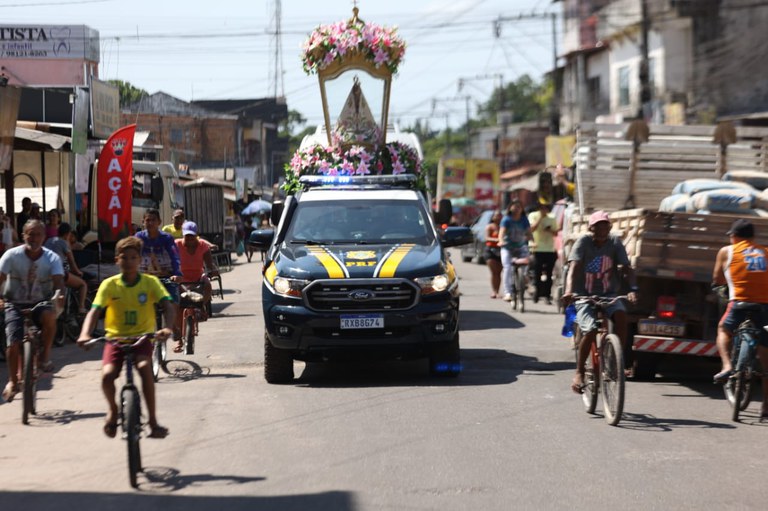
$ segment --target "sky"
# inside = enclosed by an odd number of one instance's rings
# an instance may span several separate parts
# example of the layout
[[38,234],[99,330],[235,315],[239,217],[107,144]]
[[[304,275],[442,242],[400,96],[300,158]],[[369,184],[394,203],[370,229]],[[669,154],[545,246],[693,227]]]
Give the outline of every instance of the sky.
[[[25,24],[87,25],[99,31],[101,52],[100,79],[119,79],[152,93],[161,91],[183,100],[240,99],[285,96],[289,109],[300,111],[311,126],[323,122],[317,76],[303,73],[300,58],[300,45],[316,26],[351,18],[353,0],[130,0],[0,0],[0,25]],[[551,21],[547,18],[521,19],[501,22],[498,38],[494,32],[494,22],[501,16],[507,18],[560,11],[562,5],[548,0],[357,0],[361,20],[397,27],[407,46],[405,58],[392,85],[390,119],[408,127],[418,120],[437,130],[464,122],[467,95],[472,116],[476,104],[487,101],[494,87],[527,74],[539,81],[553,66]],[[277,3],[281,6],[279,46],[275,36]]]

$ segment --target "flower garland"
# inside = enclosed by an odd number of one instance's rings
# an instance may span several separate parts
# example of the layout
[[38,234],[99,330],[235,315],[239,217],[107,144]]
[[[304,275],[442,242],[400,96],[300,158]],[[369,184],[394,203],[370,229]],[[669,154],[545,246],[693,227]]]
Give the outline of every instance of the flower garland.
[[302,45],[302,62],[304,71],[308,74],[314,74],[328,66],[336,60],[341,60],[348,54],[357,52],[371,62],[377,68],[383,65],[387,67],[391,73],[395,73],[404,56],[406,44],[397,34],[397,27],[389,28],[380,26],[373,23],[363,23],[355,18],[349,22],[343,21],[328,25],[319,25]]
[[300,190],[299,176],[306,175],[347,176],[415,174],[419,180],[418,186],[423,187],[423,177],[421,171],[421,160],[413,147],[399,142],[393,142],[371,151],[367,150],[362,146],[354,145],[345,151],[336,146],[326,147],[318,144],[303,150],[297,150],[290,162],[285,165],[285,182],[282,188],[289,194]]

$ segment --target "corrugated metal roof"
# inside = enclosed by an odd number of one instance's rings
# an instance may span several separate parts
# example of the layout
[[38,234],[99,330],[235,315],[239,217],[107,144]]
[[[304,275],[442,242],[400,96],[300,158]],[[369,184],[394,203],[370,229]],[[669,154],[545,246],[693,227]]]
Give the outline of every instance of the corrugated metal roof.
[[71,142],[71,138],[64,136],[40,131],[19,127],[15,127],[15,137],[25,140],[41,144],[46,145],[55,150],[59,150],[66,144]]

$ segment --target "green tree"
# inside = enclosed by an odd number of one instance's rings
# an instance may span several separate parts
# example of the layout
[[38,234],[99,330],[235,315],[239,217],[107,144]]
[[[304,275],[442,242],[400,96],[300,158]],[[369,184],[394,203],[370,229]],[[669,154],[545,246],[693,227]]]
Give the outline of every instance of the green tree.
[[139,101],[143,98],[149,96],[149,94],[146,90],[135,87],[130,82],[119,80],[109,80],[108,82],[118,87],[119,91],[119,97],[120,107],[123,107]]
[[549,82],[543,83],[537,83],[528,75],[523,75],[515,81],[507,84],[501,89],[497,87],[487,102],[480,106],[479,110],[480,120],[484,125],[497,125],[497,113],[504,110],[511,111],[512,115],[511,122],[515,123],[531,121],[540,121],[546,118],[547,106],[552,96],[552,88]]

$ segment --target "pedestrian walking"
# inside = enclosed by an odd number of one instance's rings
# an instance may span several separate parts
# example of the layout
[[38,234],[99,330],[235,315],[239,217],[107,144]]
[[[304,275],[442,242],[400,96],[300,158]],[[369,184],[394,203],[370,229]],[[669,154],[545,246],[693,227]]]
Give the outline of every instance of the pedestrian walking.
[[491,274],[491,298],[495,299],[499,297],[502,270],[501,255],[499,244],[499,232],[502,215],[500,210],[494,211],[490,220],[485,229],[485,246],[483,256]]
[[538,210],[531,213],[528,218],[531,228],[533,239],[531,246],[531,250],[534,256],[534,272],[535,290],[533,298],[535,304],[541,298],[545,299],[548,305],[552,303],[551,293],[553,268],[556,260],[555,241],[557,230],[557,222],[551,211],[551,205],[547,203],[538,203]]

